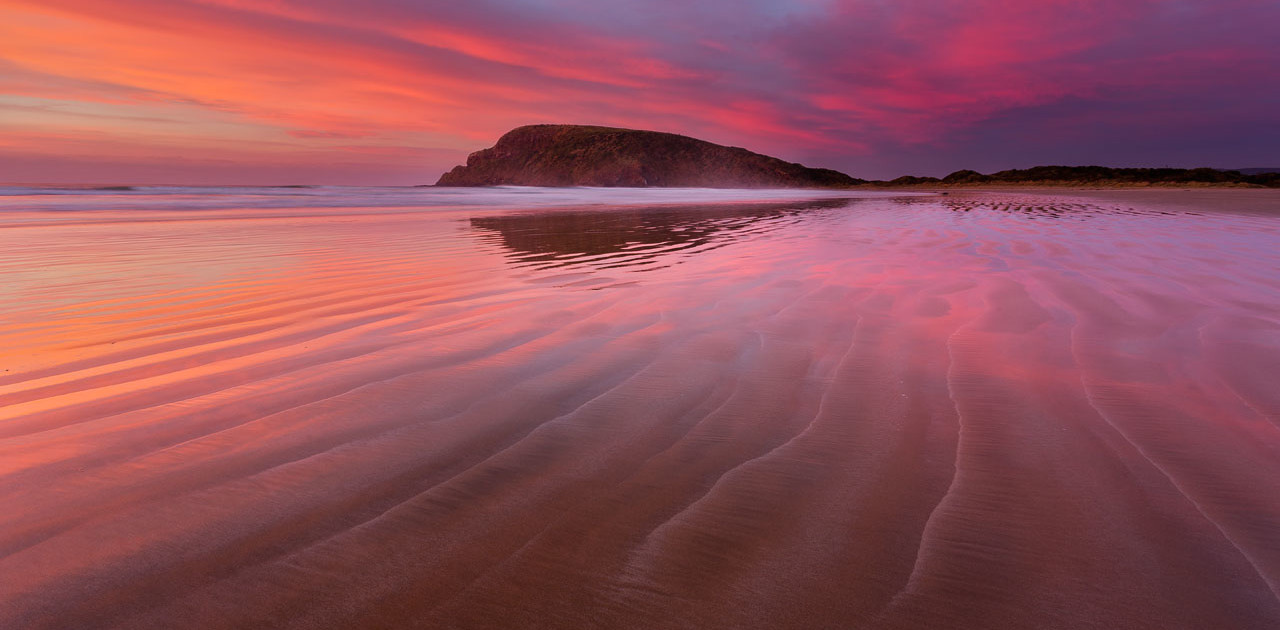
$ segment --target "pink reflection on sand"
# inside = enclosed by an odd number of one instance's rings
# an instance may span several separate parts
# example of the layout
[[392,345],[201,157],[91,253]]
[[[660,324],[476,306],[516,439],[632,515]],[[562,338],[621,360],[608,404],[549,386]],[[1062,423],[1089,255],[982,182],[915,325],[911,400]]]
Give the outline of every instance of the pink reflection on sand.
[[144,222],[121,217],[88,228],[73,220],[0,231],[8,303],[0,343],[0,506],[0,625],[18,627],[271,625],[289,627],[592,625],[612,627],[862,627],[1121,626],[1267,627],[1280,621],[1280,397],[1267,375],[1280,372],[1280,198],[1269,191],[974,194],[833,202],[499,210],[292,212]]

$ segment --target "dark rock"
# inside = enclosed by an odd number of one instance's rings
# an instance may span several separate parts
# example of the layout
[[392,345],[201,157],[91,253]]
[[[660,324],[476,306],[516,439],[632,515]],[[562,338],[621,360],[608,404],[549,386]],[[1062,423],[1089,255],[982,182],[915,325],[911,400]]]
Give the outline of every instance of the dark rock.
[[676,134],[605,127],[566,125],[535,125],[516,128],[502,136],[494,146],[471,154],[465,166],[458,166],[442,176],[436,186],[481,186],[504,185],[548,186],[765,188],[770,187],[845,187],[866,183],[834,170],[809,168],[735,147],[727,147]]

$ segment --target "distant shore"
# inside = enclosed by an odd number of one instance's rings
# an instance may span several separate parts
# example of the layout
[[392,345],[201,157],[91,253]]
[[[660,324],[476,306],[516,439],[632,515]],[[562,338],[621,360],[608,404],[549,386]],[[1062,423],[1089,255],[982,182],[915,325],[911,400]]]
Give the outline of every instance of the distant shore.
[[1012,169],[986,174],[971,170],[960,170],[941,178],[912,176],[908,175],[885,181],[871,181],[866,184],[872,187],[905,187],[990,188],[994,187],[1035,188],[1192,188],[1215,187],[1248,188],[1280,188],[1280,173],[1272,169],[1245,169],[1249,172],[1208,168],[1117,168],[1098,166],[1038,166],[1026,169]]

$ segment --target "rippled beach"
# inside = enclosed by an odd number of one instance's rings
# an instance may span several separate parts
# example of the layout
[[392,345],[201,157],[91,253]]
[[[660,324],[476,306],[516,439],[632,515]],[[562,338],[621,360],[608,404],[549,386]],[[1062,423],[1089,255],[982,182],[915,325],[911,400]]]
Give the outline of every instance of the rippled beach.
[[0,189],[0,628],[1085,628],[1280,628],[1280,194],[1273,190],[953,192],[949,195],[847,192],[551,189]]

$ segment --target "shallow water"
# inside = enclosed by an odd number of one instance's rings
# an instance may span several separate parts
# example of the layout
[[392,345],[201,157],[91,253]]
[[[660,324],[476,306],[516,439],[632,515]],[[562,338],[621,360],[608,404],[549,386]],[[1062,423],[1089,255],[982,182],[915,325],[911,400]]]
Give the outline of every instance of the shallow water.
[[0,627],[725,627],[1154,627],[1280,628],[1280,317],[1280,194],[1262,191],[897,194],[577,189],[167,189],[51,191],[9,188],[0,193]]

